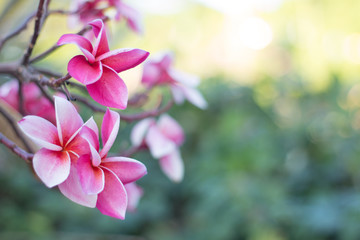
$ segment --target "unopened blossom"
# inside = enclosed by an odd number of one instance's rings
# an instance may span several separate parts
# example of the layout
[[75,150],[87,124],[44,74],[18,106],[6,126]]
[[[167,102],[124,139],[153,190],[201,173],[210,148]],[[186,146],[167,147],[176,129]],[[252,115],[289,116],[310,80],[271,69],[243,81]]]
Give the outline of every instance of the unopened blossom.
[[157,57],[149,60],[145,62],[142,80],[142,83],[149,88],[158,85],[169,85],[172,92],[175,103],[180,104],[187,100],[199,108],[204,109],[207,107],[207,103],[201,94],[196,88],[199,83],[199,79],[195,76],[182,72],[177,70],[172,67],[173,63],[173,55],[167,51],[166,53],[158,55]]
[[142,177],[147,173],[146,168],[141,162],[130,158],[122,157],[109,157],[108,153],[116,138],[119,129],[120,117],[118,113],[107,109],[103,119],[101,130],[101,135],[103,147],[100,151],[98,127],[92,118],[86,124],[80,134],[88,143],[90,153],[82,155],[77,161],[70,177],[60,187],[61,192],[68,198],[77,203],[90,207],[97,207],[99,211],[106,215],[117,218],[124,219],[128,203],[128,195],[124,185],[132,183]]
[[[43,95],[41,91],[38,86],[34,83],[23,83],[22,87],[23,93],[23,105],[24,115],[35,115],[46,119],[55,124],[55,109],[52,103],[45,97]],[[0,86],[0,99],[5,102],[9,105],[15,110],[19,112],[20,111],[19,104],[19,84],[17,80],[10,80]]]
[[141,121],[135,125],[131,133],[131,141],[134,146],[144,146],[149,148],[151,155],[155,158],[159,159],[159,163],[162,170],[172,181],[179,182],[183,179],[184,171],[183,161],[178,148],[184,143],[184,133],[180,125],[172,118],[168,114],[163,114],[157,122],[154,118],[148,118]]
[[96,37],[94,45],[85,37],[75,34],[64,34],[58,41],[58,45],[69,44],[69,43],[76,44],[80,49],[84,55],[77,55],[70,60],[67,68],[70,75],[77,80],[85,85],[90,95],[94,100],[103,105],[116,108],[123,109],[127,108],[128,94],[128,90],[123,80],[119,77],[117,73],[127,70],[136,66],[143,62],[148,57],[149,53],[146,51],[139,49],[119,49],[110,51],[103,21],[98,19],[89,23],[92,27],[94,33]]
[[83,121],[73,105],[68,101],[60,97],[55,97],[56,126],[44,118],[32,115],[26,116],[18,122],[18,124],[21,130],[36,143],[42,148],[35,153],[32,161],[35,172],[47,187],[53,187],[62,183],[68,178],[70,171],[71,160],[77,158],[87,151],[86,144],[83,138],[78,135],[83,125]]
[[116,12],[115,19],[117,21],[125,20],[129,28],[135,32],[139,34],[143,34],[143,27],[142,18],[140,14],[137,10],[126,4],[120,0],[74,0],[71,8],[75,10],[77,13],[76,15],[81,22],[86,24],[92,20],[102,18],[106,16],[106,11],[110,8],[115,8]]

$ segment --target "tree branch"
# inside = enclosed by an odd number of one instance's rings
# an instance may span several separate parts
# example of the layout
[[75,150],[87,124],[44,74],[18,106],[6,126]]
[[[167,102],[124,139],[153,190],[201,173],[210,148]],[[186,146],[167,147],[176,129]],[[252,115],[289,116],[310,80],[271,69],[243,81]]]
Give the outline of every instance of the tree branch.
[[20,157],[28,163],[30,163],[31,162],[34,155],[24,150],[18,146],[13,142],[7,138],[1,133],[0,134],[0,143],[2,143],[4,145],[14,153]]
[[33,152],[33,150],[28,143],[24,137],[22,136],[17,127],[15,124],[16,124],[16,120],[9,114],[7,112],[0,104],[0,114],[2,114],[6,120],[10,125],[17,137],[21,140],[25,147],[28,151]]
[[33,50],[35,44],[39,35],[39,33],[41,29],[42,22],[42,18],[44,11],[44,6],[45,0],[39,0],[38,11],[37,9],[36,18],[34,29],[34,32],[31,40],[27,50],[23,58],[22,63],[24,65],[28,65],[31,54]]

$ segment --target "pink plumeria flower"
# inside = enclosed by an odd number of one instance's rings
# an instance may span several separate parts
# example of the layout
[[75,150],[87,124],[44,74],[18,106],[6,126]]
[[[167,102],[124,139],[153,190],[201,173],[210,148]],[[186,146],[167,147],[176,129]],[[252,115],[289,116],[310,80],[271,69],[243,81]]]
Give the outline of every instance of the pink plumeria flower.
[[117,218],[124,219],[128,203],[127,192],[124,185],[135,181],[144,176],[147,172],[146,167],[140,162],[130,158],[122,157],[108,157],[107,155],[116,138],[119,129],[120,117],[118,113],[107,109],[103,119],[102,128],[101,128],[103,148],[100,151],[98,129],[96,124],[93,119],[89,120],[80,135],[87,141],[91,153],[82,155],[77,161],[68,180],[59,186],[62,193],[74,202],[90,207],[97,207],[99,211],[106,215]]
[[124,185],[127,193],[128,199],[128,203],[127,210],[131,211],[132,212],[136,211],[138,204],[140,200],[143,195],[143,189],[134,182]]
[[[55,116],[55,109],[52,103],[45,97],[43,95],[38,87],[35,83],[23,83],[24,100],[24,111],[25,115],[35,115],[46,119],[53,123],[56,123]],[[14,110],[19,111],[19,97],[18,92],[19,88],[19,84],[17,80],[11,80],[1,85],[0,90],[0,99],[10,105]]]
[[94,46],[89,40],[82,36],[74,34],[66,34],[61,37],[58,42],[58,45],[60,45],[72,43],[77,45],[83,53],[85,55],[78,55],[72,58],[68,64],[68,71],[71,76],[80,82],[86,85],[87,90],[92,98],[99,103],[105,106],[123,109],[127,108],[128,94],[128,90],[123,80],[119,77],[117,73],[127,70],[136,66],[143,62],[148,57],[149,53],[140,49],[120,49],[109,51],[108,43],[103,21],[99,19],[89,23],[92,27],[96,38]]
[[78,0],[73,2],[73,6],[72,9],[76,10],[78,14],[77,14],[80,21],[85,24],[95,19],[102,18],[106,16],[106,10],[109,8],[115,8],[116,10],[115,20],[120,22],[123,18],[130,29],[139,34],[143,34],[143,24],[142,18],[139,12],[133,8],[119,0],[94,0],[90,1]]
[[194,105],[204,110],[207,106],[207,102],[196,88],[199,83],[199,79],[194,76],[177,70],[172,67],[173,61],[173,57],[171,53],[165,53],[145,62],[142,80],[142,83],[149,88],[158,85],[169,85],[171,89],[174,99],[175,103],[182,104],[186,99]]
[[18,122],[20,129],[36,143],[42,148],[37,152],[35,153],[32,161],[35,172],[47,187],[51,188],[63,182],[68,178],[70,171],[71,159],[75,159],[86,152],[86,141],[78,135],[83,125],[83,121],[73,105],[68,101],[60,97],[55,97],[56,128],[52,123],[41,117],[30,115],[25,117]]
[[135,125],[131,133],[131,141],[134,146],[145,146],[149,148],[151,155],[155,158],[159,159],[160,166],[163,172],[174,182],[179,182],[183,180],[184,170],[183,162],[178,148],[184,143],[184,133],[180,125],[172,118],[168,114],[163,114],[157,122],[152,118],[144,119]]

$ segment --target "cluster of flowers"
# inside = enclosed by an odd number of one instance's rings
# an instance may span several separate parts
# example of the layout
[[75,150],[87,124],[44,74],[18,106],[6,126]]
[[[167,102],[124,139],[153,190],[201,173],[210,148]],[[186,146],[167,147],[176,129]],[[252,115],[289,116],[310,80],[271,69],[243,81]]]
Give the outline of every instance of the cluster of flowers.
[[[173,57],[171,53],[160,54],[152,59],[146,61],[150,53],[140,49],[117,49],[110,52],[104,22],[100,19],[95,19],[89,23],[95,36],[94,45],[85,37],[75,34],[64,34],[58,41],[58,45],[69,44],[76,44],[84,55],[76,55],[69,61],[67,69],[71,77],[85,85],[89,94],[96,102],[107,107],[101,127],[102,148],[100,150],[99,133],[98,126],[92,117],[84,123],[75,106],[63,96],[54,96],[54,105],[43,95],[35,83],[24,83],[22,86],[25,93],[24,100],[24,113],[29,114],[18,122],[19,128],[41,148],[34,155],[32,162],[35,172],[48,188],[58,186],[62,194],[74,202],[87,207],[98,208],[101,213],[124,220],[126,211],[135,209],[138,201],[142,194],[142,189],[134,183],[146,174],[147,170],[144,164],[134,159],[120,156],[107,156],[116,139],[120,123],[120,114],[108,108],[126,109],[128,100],[128,92],[124,81],[119,77],[118,73],[134,67],[145,61],[143,75],[142,80],[143,85],[150,89],[156,86],[163,86],[170,87],[175,103],[179,104],[183,103],[185,99],[202,109],[206,108],[206,102],[196,87],[199,82],[196,77],[180,72],[172,67]],[[134,147],[149,149],[152,156],[159,160],[160,166],[164,173],[174,182],[183,180],[184,170],[183,162],[179,150],[184,141],[184,133],[180,125],[166,113],[158,118],[146,118],[137,123],[134,127],[131,134],[131,141]],[[98,0],[77,2],[79,16],[80,20],[88,20],[92,17],[103,17],[103,9],[96,9],[101,2],[106,2],[117,9],[117,19],[124,17],[136,32],[139,21],[132,18],[137,14],[132,14],[133,10],[120,1],[110,0],[106,1]],[[0,86],[0,101],[19,111],[18,81],[14,80]]]

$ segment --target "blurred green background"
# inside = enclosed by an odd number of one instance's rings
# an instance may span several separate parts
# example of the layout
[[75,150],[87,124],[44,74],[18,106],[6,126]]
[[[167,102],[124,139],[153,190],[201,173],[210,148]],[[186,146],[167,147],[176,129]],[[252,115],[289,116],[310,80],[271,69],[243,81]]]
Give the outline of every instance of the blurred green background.
[[[187,103],[173,108],[170,113],[184,128],[187,139],[181,150],[185,165],[185,178],[181,184],[173,184],[160,172],[157,162],[145,152],[133,156],[146,164],[149,174],[138,182],[145,192],[135,213],[128,213],[125,221],[109,218],[95,210],[76,205],[61,195],[57,189],[48,189],[33,176],[31,168],[0,145],[0,239],[241,239],[264,240],[305,239],[360,239],[360,80],[360,23],[359,18],[360,0],[333,1],[325,0],[190,1],[137,1],[133,3],[145,16],[145,36],[138,36],[128,31],[124,24],[110,26],[112,49],[123,47],[135,47],[145,49],[153,53],[166,49],[176,52],[176,68],[199,75],[202,79],[200,89],[209,103],[209,109],[202,111]],[[0,19],[1,34],[8,32],[36,8],[37,1],[3,1]],[[55,16],[48,19],[34,54],[47,50],[64,33],[77,31],[80,26],[68,30],[65,16]],[[0,55],[0,61],[14,60],[21,56],[31,34],[32,24],[28,30],[6,45]],[[65,73],[67,62],[77,49],[68,45],[37,65]],[[124,75],[134,91],[139,84],[140,67]],[[131,125],[122,122],[118,143],[128,144]],[[50,7],[56,9],[67,5],[67,1],[53,1]]]

